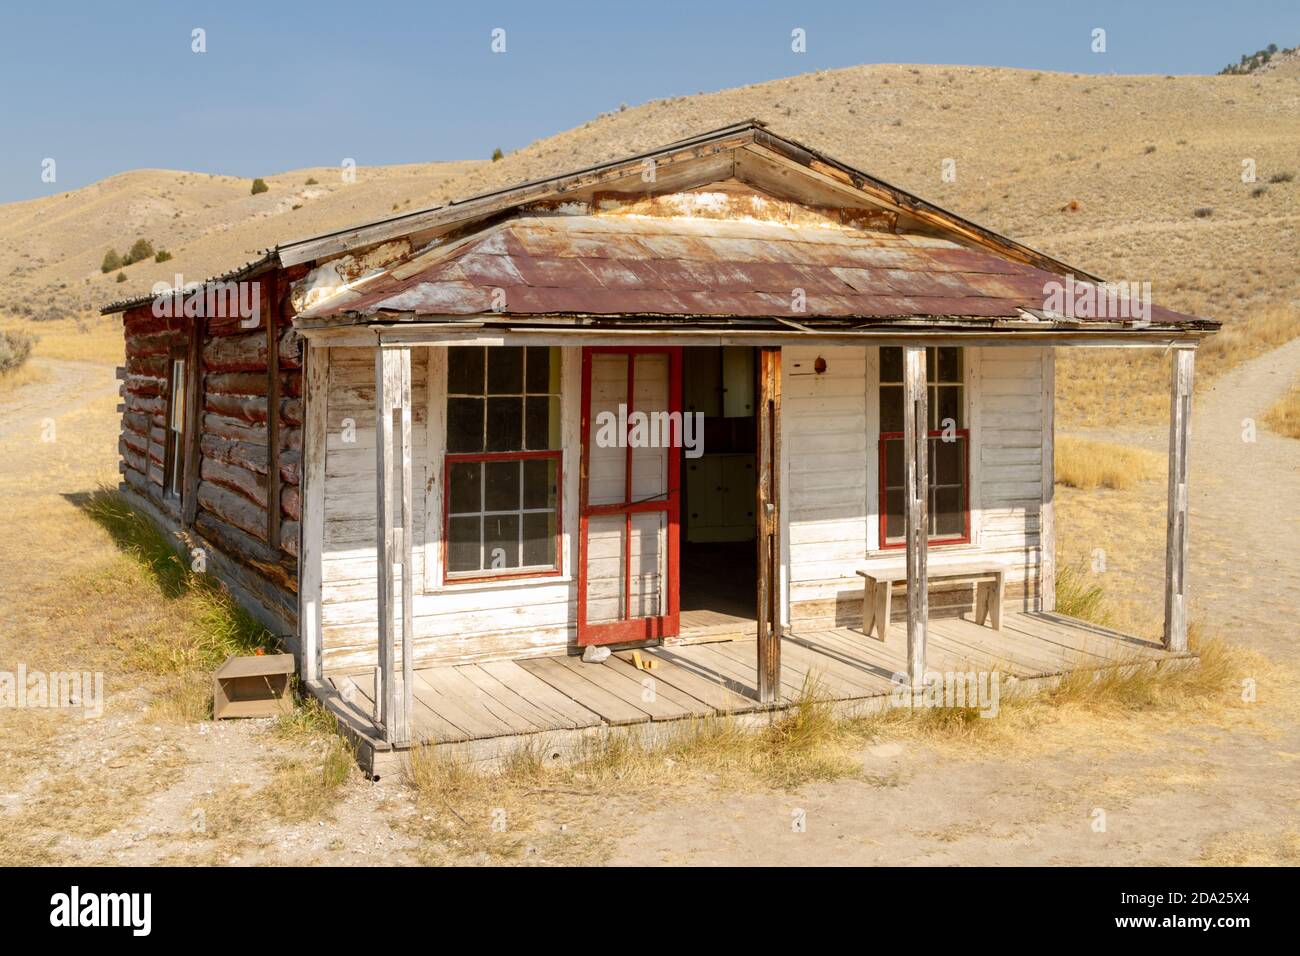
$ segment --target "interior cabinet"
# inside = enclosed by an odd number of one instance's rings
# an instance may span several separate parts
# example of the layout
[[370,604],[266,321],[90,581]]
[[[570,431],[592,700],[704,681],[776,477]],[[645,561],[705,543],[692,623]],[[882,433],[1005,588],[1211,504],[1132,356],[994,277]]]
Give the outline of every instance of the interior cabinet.
[[751,347],[728,346],[720,348],[693,347],[684,350],[684,411],[701,413],[708,418],[746,418],[754,416],[754,353]]
[[755,535],[755,513],[756,477],[754,456],[746,454],[705,454],[696,459],[685,459],[686,485],[686,541],[691,542],[739,542],[753,539]]

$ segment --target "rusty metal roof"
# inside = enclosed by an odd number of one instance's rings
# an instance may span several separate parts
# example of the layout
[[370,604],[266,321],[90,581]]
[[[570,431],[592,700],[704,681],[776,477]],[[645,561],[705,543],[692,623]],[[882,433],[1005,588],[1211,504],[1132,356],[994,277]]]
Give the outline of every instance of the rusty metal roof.
[[[297,321],[305,327],[375,321],[495,313],[505,316],[639,316],[885,319],[933,318],[1014,319],[1043,314],[1047,283],[1061,283],[1060,275],[935,237],[842,227],[731,219],[588,214],[584,215],[523,215],[496,224],[477,234],[418,253],[302,312]],[[1153,306],[1148,321],[1162,326],[1204,321]]]

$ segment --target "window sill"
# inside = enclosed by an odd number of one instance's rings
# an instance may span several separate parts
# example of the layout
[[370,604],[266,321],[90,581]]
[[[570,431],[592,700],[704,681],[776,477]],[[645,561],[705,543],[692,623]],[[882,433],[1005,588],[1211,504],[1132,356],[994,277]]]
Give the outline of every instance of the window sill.
[[426,587],[423,593],[430,594],[490,591],[505,589],[531,588],[555,585],[567,585],[575,583],[571,575],[551,574],[523,577],[504,577],[497,579],[478,579],[470,581],[452,581],[442,584]]

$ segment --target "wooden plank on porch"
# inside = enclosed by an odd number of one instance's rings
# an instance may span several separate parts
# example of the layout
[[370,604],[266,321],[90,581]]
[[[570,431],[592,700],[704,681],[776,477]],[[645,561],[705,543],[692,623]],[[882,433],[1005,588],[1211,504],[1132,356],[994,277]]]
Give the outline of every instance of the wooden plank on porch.
[[[558,713],[543,707],[522,696],[507,686],[478,664],[456,666],[457,673],[474,684],[478,692],[526,722],[535,732],[555,729],[573,729],[575,724]],[[591,714],[593,723],[599,723],[599,719]],[[525,672],[519,671],[531,680],[535,680]]]
[[[661,683],[665,683],[691,696],[721,713],[750,711],[758,706],[757,699],[745,696],[742,683],[732,681],[689,659],[682,652],[688,649],[680,646],[642,651],[643,655],[649,655],[660,661],[661,665],[655,672]],[[629,651],[613,655],[627,661],[630,657]]]
[[538,725],[518,713],[487,692],[460,667],[438,667],[421,671],[428,682],[444,697],[453,697],[467,711],[476,716],[489,717],[496,723],[504,726],[511,733],[529,733],[545,729],[545,723]]
[[645,722],[650,719],[646,712],[618,695],[610,692],[566,666],[566,658],[534,658],[518,662],[520,666],[539,679],[572,698],[586,708],[600,715],[602,719],[611,724],[621,725]]
[[508,689],[531,704],[539,711],[553,715],[552,727],[559,729],[578,729],[595,726],[603,723],[599,714],[583,706],[568,695],[559,691],[550,684],[539,679],[523,667],[519,661],[499,661],[477,665],[480,670],[497,680]]
[[612,654],[605,662],[603,666],[637,682],[639,686],[647,677],[653,681],[652,687],[656,697],[669,701],[679,709],[683,716],[708,716],[714,712],[714,708],[667,682],[662,675],[668,669],[663,662],[651,670],[640,670],[631,662]]
[[855,699],[881,692],[881,684],[867,680],[861,672],[857,672],[833,657],[821,654],[787,638],[783,642],[783,655],[787,664],[798,668],[805,673],[814,686],[822,691],[816,696],[834,699]]

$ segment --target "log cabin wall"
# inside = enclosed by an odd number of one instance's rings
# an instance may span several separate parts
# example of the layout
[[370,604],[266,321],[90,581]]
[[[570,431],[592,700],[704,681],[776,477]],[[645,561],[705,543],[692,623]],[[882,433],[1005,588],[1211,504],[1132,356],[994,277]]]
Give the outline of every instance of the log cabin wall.
[[[120,443],[123,492],[170,533],[187,536],[190,545],[204,548],[208,570],[228,586],[235,598],[294,650],[296,637],[302,429],[302,342],[293,327],[285,289],[297,271],[268,273],[246,281],[257,283],[260,319],[256,327],[246,329],[240,316],[220,310],[206,317],[157,316],[151,304],[124,312],[126,359]],[[192,404],[186,419],[182,496],[169,494],[165,483],[172,359],[186,356],[187,388]]]

